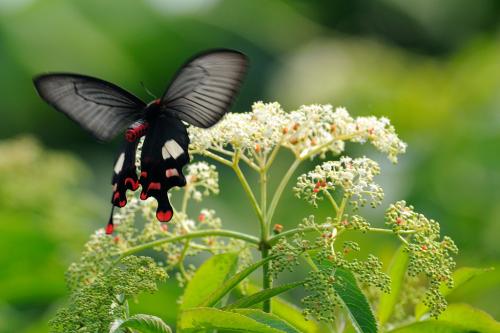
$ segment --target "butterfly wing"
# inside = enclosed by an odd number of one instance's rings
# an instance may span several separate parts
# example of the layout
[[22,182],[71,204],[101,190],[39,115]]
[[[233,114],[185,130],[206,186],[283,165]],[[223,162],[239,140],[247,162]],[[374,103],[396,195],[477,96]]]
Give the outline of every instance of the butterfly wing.
[[35,86],[40,96],[49,104],[73,120],[100,140],[108,141],[128,125],[141,117],[141,111],[145,108],[145,103],[132,94],[111,83],[92,77],[75,74],[54,73],[41,75],[34,79]]
[[118,207],[123,207],[127,204],[126,195],[126,191],[130,189],[134,191],[138,189],[139,185],[135,163],[137,147],[139,140],[133,142],[125,141],[125,142],[115,162],[113,171],[112,184],[113,187],[112,204]]
[[217,123],[230,107],[240,87],[248,66],[248,59],[244,54],[231,50],[212,50],[197,56],[188,62],[180,69],[168,88],[161,100],[162,107],[188,123],[198,127],[207,128]]
[[156,215],[159,221],[167,222],[173,217],[173,210],[168,198],[168,190],[175,186],[183,186],[187,183],[182,171],[183,166],[189,162],[188,148],[189,144],[189,139],[188,134],[184,125],[180,120],[169,116],[165,114],[160,114],[151,125],[146,135],[141,154],[141,173],[139,181],[142,187],[142,192],[140,198],[144,200],[152,196],[158,201],[158,206]]

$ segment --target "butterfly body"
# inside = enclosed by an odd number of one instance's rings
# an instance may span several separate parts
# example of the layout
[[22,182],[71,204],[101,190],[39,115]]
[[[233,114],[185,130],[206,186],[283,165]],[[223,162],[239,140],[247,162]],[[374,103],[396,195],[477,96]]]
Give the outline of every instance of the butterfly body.
[[[98,139],[104,141],[109,140],[125,129],[125,140],[113,167],[112,187],[113,191],[111,201],[114,207],[123,207],[127,204],[126,191],[130,190],[134,191],[141,187],[140,199],[145,200],[152,196],[158,203],[156,218],[162,222],[167,222],[173,217],[173,210],[168,198],[168,191],[175,186],[186,186],[186,179],[181,170],[191,160],[188,152],[189,138],[184,122],[198,127],[207,128],[217,123],[228,110],[239,88],[248,64],[247,57],[237,51],[227,50],[212,50],[194,57],[181,67],[170,84],[162,97],[147,104],[128,92],[111,83],[95,78],[77,74],[58,73],[42,75],[34,79],[35,86],[40,96],[56,109],[75,121]],[[145,135],[140,157],[140,175],[136,167],[136,156],[139,139]],[[112,211],[106,232],[113,233]]]

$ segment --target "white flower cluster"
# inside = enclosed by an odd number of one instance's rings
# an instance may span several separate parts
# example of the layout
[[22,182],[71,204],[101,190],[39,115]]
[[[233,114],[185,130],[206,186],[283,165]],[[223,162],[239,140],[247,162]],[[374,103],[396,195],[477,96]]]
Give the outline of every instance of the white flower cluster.
[[219,180],[218,173],[215,166],[204,162],[197,162],[195,163],[189,164],[187,168],[188,174],[186,178],[188,185],[186,190],[189,191],[189,196],[196,201],[201,201],[203,196],[207,196],[211,194],[219,194]]
[[244,113],[229,113],[218,124],[207,130],[194,127],[189,128],[191,143],[191,149],[193,153],[202,153],[206,150],[211,150],[215,152],[227,153],[227,147],[231,145],[233,150],[240,149],[248,158],[253,159],[256,155],[269,153],[278,145],[288,148],[299,158],[306,158],[324,154],[329,151],[339,155],[344,149],[345,142],[349,141],[361,143],[370,142],[380,151],[386,153],[391,161],[397,162],[397,156],[405,152],[406,144],[399,139],[393,127],[387,118],[365,117],[352,118],[345,108],[334,108],[330,105],[317,105],[301,106],[298,110],[286,113],[277,102],[271,103],[255,102],[252,107],[252,111]]
[[313,205],[317,206],[317,201],[322,199],[326,195],[333,201],[333,193],[341,188],[343,197],[349,200],[349,202],[355,209],[368,203],[374,207],[380,204],[384,195],[382,188],[374,182],[374,176],[380,174],[380,167],[376,162],[366,157],[353,159],[349,157],[342,157],[337,161],[328,161],[316,166],[314,170],[302,175],[298,177],[298,181],[294,190],[297,196],[304,198]]
[[203,151],[206,149],[211,149],[218,151],[225,149],[229,144],[235,149],[242,149],[250,158],[254,152],[261,153],[269,152],[273,147],[277,145],[281,137],[281,131],[286,122],[286,115],[278,103],[271,103],[265,104],[261,102],[253,103],[252,112],[242,113],[230,113],[225,116],[223,120],[208,130],[194,127],[190,127],[189,131],[191,142],[191,149],[194,151]]

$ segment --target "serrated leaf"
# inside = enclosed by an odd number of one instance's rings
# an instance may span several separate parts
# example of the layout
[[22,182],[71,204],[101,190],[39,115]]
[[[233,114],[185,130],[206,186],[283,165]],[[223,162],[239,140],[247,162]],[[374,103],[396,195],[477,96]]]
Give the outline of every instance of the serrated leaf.
[[221,286],[236,270],[238,259],[238,253],[225,253],[213,256],[203,263],[198,269],[188,284],[185,290],[182,303],[180,306],[181,311],[188,308],[199,306],[204,300]]
[[[452,276],[453,278],[454,284],[453,288],[449,288],[443,283],[440,287],[440,291],[444,297],[446,296],[466,283],[475,277],[492,270],[492,268],[481,268],[465,267],[461,267],[454,272]],[[427,312],[429,311],[429,308],[422,302],[415,307],[415,318],[419,319]]]
[[[188,309],[182,312],[179,322],[179,325],[182,332],[197,332],[201,330],[211,330],[215,329],[236,332],[263,333],[280,333],[287,332],[271,326],[271,321],[267,323],[263,323],[244,314],[231,311],[225,311],[218,309],[201,307]],[[278,320],[278,317],[272,316]]]
[[165,324],[161,318],[155,316],[143,314],[137,314],[120,323],[120,325],[112,329],[109,333],[114,333],[123,332],[127,328],[133,329],[138,331],[142,333],[173,333],[169,326]]
[[298,282],[292,283],[279,286],[268,289],[262,290],[258,292],[248,296],[243,297],[239,299],[233,303],[225,307],[226,310],[230,309],[243,308],[247,308],[264,301],[289,290],[304,284],[304,281],[300,281]]
[[491,333],[496,333],[500,332],[500,323],[484,311],[472,307],[466,304],[450,304],[446,310],[441,314],[438,320],[433,319],[415,323],[391,331],[391,333],[418,333],[422,332],[431,333],[468,333],[472,332]]
[[215,290],[202,301],[198,306],[205,307],[211,307],[215,305],[228,293],[250,274],[261,266],[266,262],[273,258],[270,256],[247,267],[231,277],[224,282],[220,287]]
[[390,294],[382,293],[379,301],[377,315],[380,326],[384,325],[391,316],[400,293],[404,280],[409,258],[408,254],[405,250],[405,246],[401,246],[394,255],[389,266],[388,273],[391,279],[391,290]]
[[[374,333],[378,332],[377,323],[369,302],[357,284],[355,277],[350,271],[340,268],[335,268],[335,281],[332,285],[335,291],[341,299],[354,327],[358,333]],[[323,261],[317,266],[322,267],[334,268],[330,262],[327,261]]]

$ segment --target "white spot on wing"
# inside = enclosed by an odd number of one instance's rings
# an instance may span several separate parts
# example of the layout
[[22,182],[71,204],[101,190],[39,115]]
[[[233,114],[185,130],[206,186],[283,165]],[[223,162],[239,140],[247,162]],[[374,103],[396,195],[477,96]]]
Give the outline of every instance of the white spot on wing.
[[185,152],[184,151],[182,148],[175,140],[171,139],[166,142],[162,149],[162,155],[164,149],[175,159],[176,159],[181,155]]
[[122,152],[118,158],[115,165],[114,170],[115,174],[119,174],[123,167],[124,162],[125,158],[125,153]]
[[170,153],[168,152],[166,144],[162,147],[162,156],[164,160],[165,160],[171,157]]

